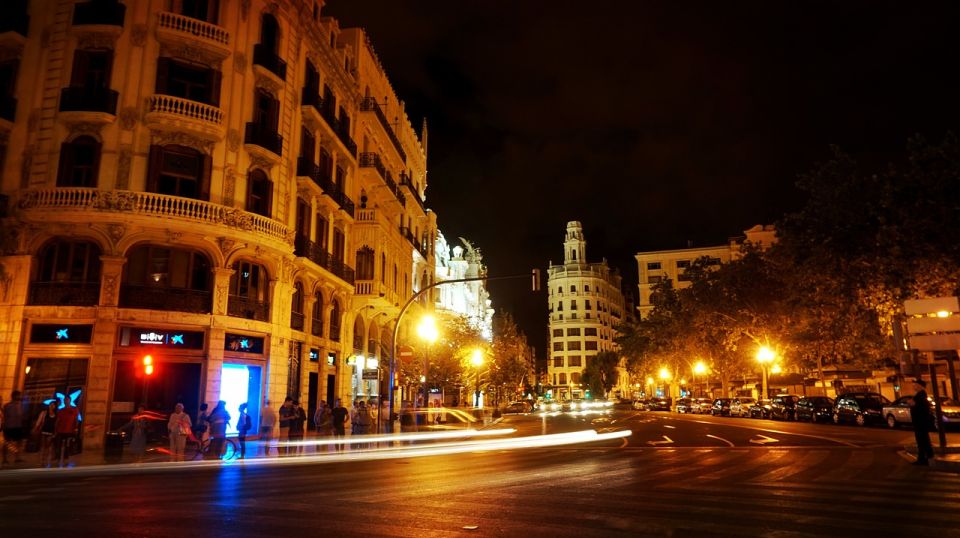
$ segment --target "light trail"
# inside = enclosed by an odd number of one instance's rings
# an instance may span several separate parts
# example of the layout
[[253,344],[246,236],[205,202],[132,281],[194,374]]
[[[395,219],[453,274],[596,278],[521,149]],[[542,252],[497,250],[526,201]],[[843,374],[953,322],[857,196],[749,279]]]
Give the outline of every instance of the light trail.
[[309,440],[280,442],[270,446],[289,447],[322,446],[367,444],[381,442],[434,440],[469,437],[481,437],[505,435],[515,433],[517,429],[509,428],[492,430],[476,430],[472,429],[422,433],[404,433],[388,435],[362,436],[356,436],[336,438],[313,439]]
[[[72,476],[122,474],[130,472],[174,472],[187,469],[192,470],[243,467],[278,466],[394,459],[459,454],[470,452],[500,451],[533,448],[546,448],[627,438],[633,434],[631,430],[600,433],[594,430],[501,439],[493,439],[425,445],[411,445],[336,453],[301,455],[271,458],[256,458],[226,461],[206,461],[160,462],[87,466],[83,467],[19,469],[6,470],[0,474],[0,481],[5,477],[46,476],[53,474],[68,474]],[[400,439],[390,438],[391,441]]]

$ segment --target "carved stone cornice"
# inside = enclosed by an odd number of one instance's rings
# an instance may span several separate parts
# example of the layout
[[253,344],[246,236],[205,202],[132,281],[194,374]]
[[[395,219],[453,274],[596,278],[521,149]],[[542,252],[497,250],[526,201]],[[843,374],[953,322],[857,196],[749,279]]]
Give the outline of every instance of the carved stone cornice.
[[275,76],[271,74],[265,69],[256,66],[254,70],[255,78],[255,86],[268,92],[278,98],[284,84],[278,80]]
[[68,139],[84,135],[94,135],[95,137],[99,137],[101,129],[103,125],[102,123],[86,122],[79,121],[81,122],[65,122],[65,125],[69,133]]
[[223,58],[202,48],[183,43],[174,45],[161,43],[160,52],[160,56],[167,56],[182,59],[193,62],[205,64],[216,69],[221,69]]
[[122,31],[122,27],[104,26],[103,27],[97,26],[96,29],[84,29],[74,26],[74,32],[77,37],[77,49],[115,49],[118,37]]
[[159,145],[180,145],[194,149],[208,155],[212,153],[215,143],[180,131],[175,131],[151,130],[152,143]]

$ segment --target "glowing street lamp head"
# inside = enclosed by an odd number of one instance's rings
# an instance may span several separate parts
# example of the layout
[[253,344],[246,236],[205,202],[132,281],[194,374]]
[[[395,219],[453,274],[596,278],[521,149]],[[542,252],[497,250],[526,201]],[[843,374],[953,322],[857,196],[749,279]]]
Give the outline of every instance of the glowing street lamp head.
[[695,374],[699,375],[705,373],[707,369],[706,365],[701,361],[698,361],[694,366],[693,370]]
[[418,336],[423,340],[429,343],[435,342],[438,338],[438,330],[433,316],[429,315],[424,315],[417,328]]
[[773,374],[779,374],[783,371],[782,370],[781,366],[779,364],[775,364],[771,367],[770,372]]
[[661,380],[667,380],[671,378],[671,375],[669,371],[666,367],[662,367],[659,371],[659,376]]
[[478,367],[482,365],[484,361],[483,352],[479,349],[475,349],[471,355],[471,364],[476,367]]
[[654,379],[652,376],[648,376],[646,380],[647,385],[651,385],[654,383]]
[[775,359],[775,354],[773,350],[766,346],[762,346],[758,349],[756,357],[759,363],[765,363],[770,362]]

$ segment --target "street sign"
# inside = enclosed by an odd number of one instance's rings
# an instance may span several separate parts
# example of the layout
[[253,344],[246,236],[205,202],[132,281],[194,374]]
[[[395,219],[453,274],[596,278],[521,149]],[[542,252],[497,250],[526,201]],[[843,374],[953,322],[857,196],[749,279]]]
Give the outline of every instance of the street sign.
[[364,369],[362,372],[362,379],[367,380],[378,380],[378,369]]
[[938,351],[945,350],[960,349],[960,334],[953,334],[925,335],[909,336],[909,344],[910,348],[920,351]]
[[412,347],[408,346],[398,346],[398,358],[403,362],[408,362],[413,359],[414,351]]
[[960,332],[960,316],[956,315],[942,318],[938,317],[929,317],[907,318],[907,327],[909,335],[915,335],[931,333],[939,333]]
[[960,303],[957,296],[952,297],[944,297],[927,299],[905,300],[904,305],[905,314],[909,316],[930,314],[944,311],[947,312],[960,312]]

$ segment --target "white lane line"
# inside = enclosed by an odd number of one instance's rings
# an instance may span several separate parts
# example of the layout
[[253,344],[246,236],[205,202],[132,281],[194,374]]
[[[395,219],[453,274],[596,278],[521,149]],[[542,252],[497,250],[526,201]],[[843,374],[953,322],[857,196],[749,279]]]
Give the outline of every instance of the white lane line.
[[665,425],[664,426],[665,428],[672,429],[676,429],[676,427],[675,426]]
[[708,434],[706,437],[714,439],[721,441],[725,443],[730,447],[735,447],[734,443],[728,440],[714,435]]
[[662,435],[663,440],[661,441],[649,441],[646,443],[652,446],[657,446],[665,444],[673,444],[674,442],[673,440],[668,437],[664,435],[663,437]]
[[758,434],[755,438],[751,438],[749,442],[755,444],[765,445],[771,443],[775,443],[779,442],[779,440],[764,435]]
[[777,434],[811,438],[829,441],[855,448],[863,448],[862,446],[857,444],[838,439],[822,436],[790,432],[786,431],[760,428],[729,423],[696,420],[692,420],[691,422],[732,427]]

